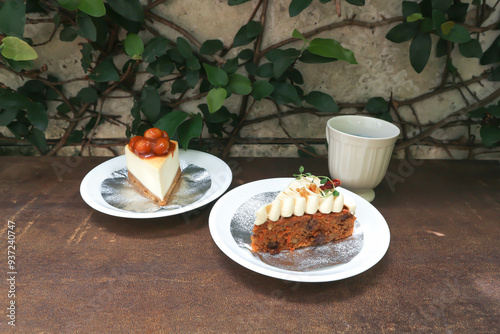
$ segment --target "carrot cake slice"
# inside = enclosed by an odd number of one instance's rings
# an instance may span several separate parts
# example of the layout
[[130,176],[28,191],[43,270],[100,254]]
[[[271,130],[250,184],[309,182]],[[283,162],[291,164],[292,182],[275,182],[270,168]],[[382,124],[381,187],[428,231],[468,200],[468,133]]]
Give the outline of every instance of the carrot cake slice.
[[256,217],[251,238],[253,251],[275,254],[285,250],[293,250],[299,248],[321,244],[346,238],[352,235],[356,218],[354,215],[356,207],[354,200],[336,190],[340,184],[340,180],[332,180],[327,177],[318,177],[304,172],[301,166],[300,172],[287,188],[279,193],[272,203],[265,205],[256,211]]

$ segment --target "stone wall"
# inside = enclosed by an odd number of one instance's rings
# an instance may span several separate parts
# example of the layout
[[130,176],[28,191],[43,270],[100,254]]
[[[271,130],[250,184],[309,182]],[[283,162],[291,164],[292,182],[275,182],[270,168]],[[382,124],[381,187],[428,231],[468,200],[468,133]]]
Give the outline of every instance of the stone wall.
[[[323,65],[311,64],[298,64],[304,76],[304,91],[318,90],[331,94],[340,106],[345,106],[339,113],[360,113],[363,108],[358,107],[372,97],[381,96],[388,100],[392,96],[395,100],[402,101],[416,98],[435,89],[441,82],[445,59],[432,57],[422,73],[415,73],[409,62],[409,43],[396,44],[386,40],[385,35],[396,23],[372,27],[350,25],[321,32],[316,37],[334,38],[355,54],[358,64],[354,65],[339,61]],[[244,139],[232,147],[230,154],[234,156],[297,156],[297,149],[283,128],[294,138],[309,139],[319,154],[327,154],[324,142],[326,121],[333,115],[323,114],[298,113],[284,116],[280,119],[272,117],[277,112],[269,101],[263,101],[256,104],[246,120],[257,120],[262,117],[271,116],[269,120],[247,125],[241,129],[240,135]],[[289,38],[295,29],[305,33],[326,25],[352,18],[366,22],[376,22],[388,18],[401,16],[401,0],[367,0],[365,6],[357,7],[342,1],[342,17],[336,15],[334,1],[323,5],[317,0],[297,17],[290,18],[288,14],[289,0],[273,0],[269,3],[262,49]],[[230,45],[237,30],[246,23],[258,0],[254,0],[239,6],[228,6],[227,0],[169,0],[155,9],[156,13],[174,22],[185,29],[201,42],[208,39],[221,39],[226,46]],[[497,83],[482,80],[468,85],[470,91],[450,90],[399,109],[400,121],[413,123],[425,126],[437,122],[474,101],[473,93],[479,98],[483,98],[500,87]],[[54,74],[61,80],[82,77],[84,73],[80,64],[81,53],[78,39],[72,43],[58,41],[57,36],[50,43],[36,48],[40,58],[35,61],[36,66],[47,64],[49,74]],[[417,158],[467,158],[468,151],[460,148],[456,143],[467,141],[470,131],[477,134],[477,126],[458,125],[437,130],[432,136],[440,145],[416,143],[410,147],[410,153]],[[464,58],[454,49],[454,64],[460,70],[461,80],[465,81],[480,75],[489,67],[480,66],[477,58]],[[133,121],[129,111],[134,100],[130,98],[108,99],[103,107],[104,113],[119,115],[121,122],[129,124]],[[46,41],[52,32],[53,23],[26,24],[26,36],[32,38],[35,43]],[[94,138],[125,138],[125,126],[106,123],[98,127]],[[23,78],[0,69],[0,82],[14,89],[23,84]],[[47,133],[47,138],[59,138],[67,125],[65,121],[51,120]],[[152,27],[163,35],[174,40],[180,33],[155,22]],[[499,31],[489,31],[479,35],[483,51],[489,46]],[[89,83],[85,81],[76,81],[66,85],[66,95],[72,96]],[[195,106],[205,101],[201,99],[181,105],[185,111],[200,112]],[[232,110],[237,110],[241,97],[232,96],[225,105]],[[82,154],[111,155],[111,151],[101,148],[94,148]],[[65,147],[59,154],[71,155],[79,152],[80,146]],[[411,137],[421,131],[422,127],[409,125],[407,135]],[[114,57],[118,69],[129,59],[125,55]],[[138,77],[135,85],[138,90],[149,76],[145,73]],[[478,155],[477,158],[499,158],[498,153]],[[497,21],[499,17],[497,10],[484,25]],[[146,41],[153,36],[146,32],[140,36]],[[447,149],[440,144],[449,142],[456,144]],[[169,86],[164,85],[165,97],[169,97]],[[230,52],[227,57],[235,56],[239,48]],[[299,48],[301,41],[289,44]],[[1,128],[3,135],[9,135],[7,129]],[[397,154],[402,157],[405,150],[398,150]],[[50,112],[55,116],[55,103]],[[203,137],[211,137],[205,129]],[[122,30],[120,37],[124,38],[126,33]],[[121,148],[117,148],[115,153],[122,153]]]

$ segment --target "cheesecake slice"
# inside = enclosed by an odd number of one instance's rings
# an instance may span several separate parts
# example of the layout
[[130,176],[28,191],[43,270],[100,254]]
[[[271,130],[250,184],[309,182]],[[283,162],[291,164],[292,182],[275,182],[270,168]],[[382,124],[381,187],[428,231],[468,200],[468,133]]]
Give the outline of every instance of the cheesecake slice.
[[181,175],[178,142],[170,140],[167,133],[157,128],[151,128],[146,131],[143,136],[139,136],[133,137],[125,147],[126,162],[128,173],[128,179],[144,196],[152,200],[161,206],[166,205],[175,190],[175,186]]

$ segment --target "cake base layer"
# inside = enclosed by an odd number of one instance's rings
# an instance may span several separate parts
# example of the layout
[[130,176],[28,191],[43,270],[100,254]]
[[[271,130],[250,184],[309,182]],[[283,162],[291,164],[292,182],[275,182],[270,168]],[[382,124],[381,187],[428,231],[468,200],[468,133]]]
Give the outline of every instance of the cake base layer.
[[150,199],[156,203],[160,206],[165,206],[168,202],[170,198],[181,175],[181,171],[180,167],[179,167],[174,178],[172,183],[170,187],[166,193],[164,198],[162,199],[155,195],[144,186],[129,170],[128,174],[128,178],[132,185],[133,185],[146,197]]
[[323,214],[319,212],[312,214],[305,214],[302,216],[293,216],[285,218],[281,217],[279,220],[275,221],[268,220],[262,224],[254,226],[251,245],[254,252],[266,252],[271,254],[275,254],[285,250],[293,250],[299,248],[327,243],[336,240],[346,238],[352,235],[356,217],[350,213],[345,206],[342,212],[336,213]]

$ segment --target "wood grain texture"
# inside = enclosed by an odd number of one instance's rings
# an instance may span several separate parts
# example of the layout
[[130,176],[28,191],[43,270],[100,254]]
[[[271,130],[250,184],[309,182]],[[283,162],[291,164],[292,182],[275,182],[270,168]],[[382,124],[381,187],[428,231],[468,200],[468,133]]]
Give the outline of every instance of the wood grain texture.
[[[387,220],[391,231],[391,244],[385,257],[370,270],[346,280],[319,284],[292,282],[266,277],[243,268],[223,254],[211,239],[208,227],[208,218],[212,204],[186,214],[173,217],[144,220],[116,218],[99,213],[86,205],[79,195],[80,182],[88,172],[106,158],[85,158],[72,161],[58,157],[0,157],[0,243],[5,251],[7,244],[6,230],[8,219],[16,222],[17,263],[16,330],[28,333],[190,333],[197,332],[220,333],[247,332],[266,333],[319,332],[366,333],[397,332],[498,332],[500,316],[500,164],[496,161],[429,161],[419,162],[391,161],[388,177],[376,190],[377,196],[373,204]],[[302,164],[308,172],[327,176],[326,160],[289,158],[227,159],[234,173],[232,187],[263,178],[291,176]],[[10,330],[6,320],[7,288],[4,284],[0,291],[0,333]],[[1,269],[6,273],[6,258],[4,254]],[[69,168],[61,175],[61,164]]]

